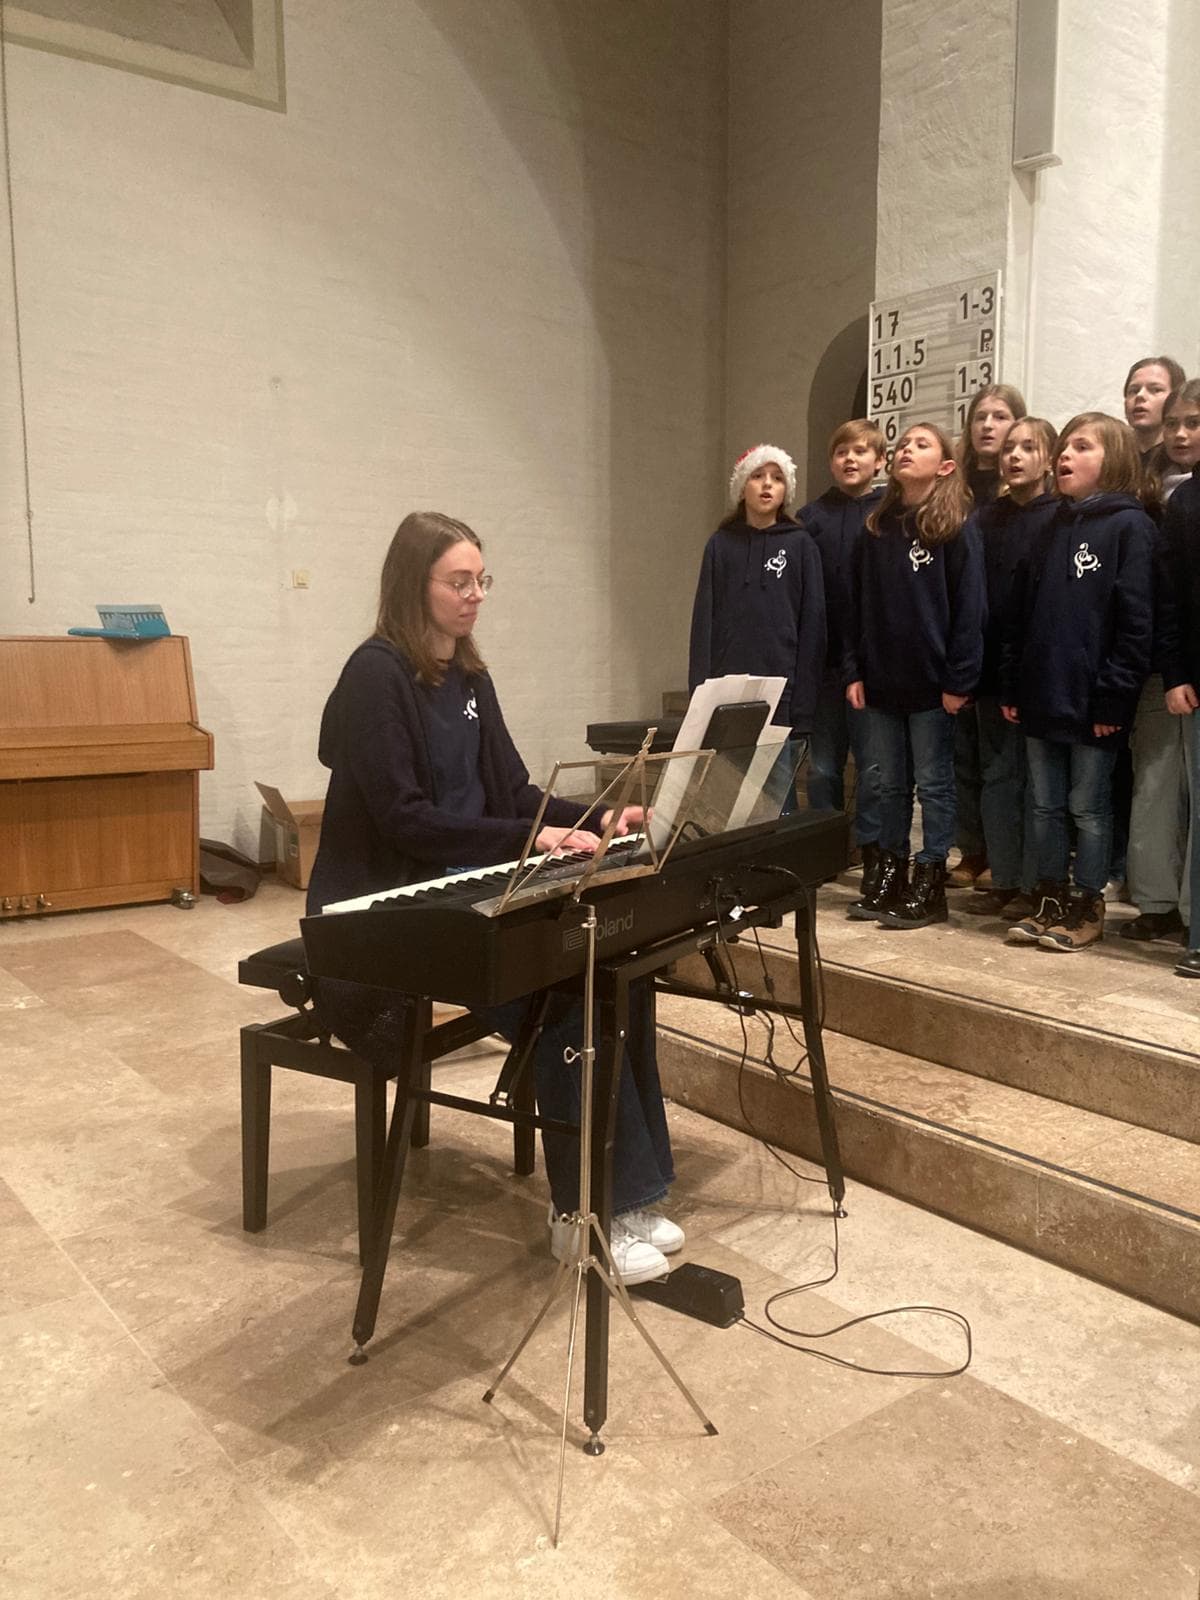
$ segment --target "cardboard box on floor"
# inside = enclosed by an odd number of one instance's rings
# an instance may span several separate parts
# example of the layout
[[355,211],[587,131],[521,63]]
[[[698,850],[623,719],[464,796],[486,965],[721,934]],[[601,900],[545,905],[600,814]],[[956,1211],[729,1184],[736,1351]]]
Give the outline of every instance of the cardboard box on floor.
[[286,801],[278,789],[257,781],[256,786],[264,801],[264,822],[268,822],[275,841],[276,872],[279,878],[301,889],[307,888],[318,845],[324,804],[324,800]]

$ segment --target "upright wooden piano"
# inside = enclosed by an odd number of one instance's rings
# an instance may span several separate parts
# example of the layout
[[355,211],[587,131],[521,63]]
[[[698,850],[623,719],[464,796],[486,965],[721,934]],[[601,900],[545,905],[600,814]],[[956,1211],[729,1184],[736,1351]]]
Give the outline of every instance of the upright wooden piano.
[[167,899],[178,889],[198,893],[198,772],[213,767],[213,739],[198,723],[188,639],[174,636],[141,641],[66,637],[0,637],[0,918]]

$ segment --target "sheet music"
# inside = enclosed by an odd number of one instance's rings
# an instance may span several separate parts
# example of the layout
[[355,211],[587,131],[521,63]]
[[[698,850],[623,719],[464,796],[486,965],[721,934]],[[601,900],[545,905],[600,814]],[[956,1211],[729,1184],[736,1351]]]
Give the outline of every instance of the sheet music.
[[[718,706],[764,700],[770,709],[756,742],[758,746],[771,746],[766,764],[753,763],[757,783],[769,771],[778,753],[779,744],[789,735],[787,727],[775,727],[771,720],[786,684],[786,678],[733,674],[707,680],[695,689],[673,747],[676,752],[700,749],[713,713]],[[688,791],[689,775],[683,762],[665,772],[655,803],[655,815],[647,832],[658,847],[680,820],[678,814]],[[733,801],[722,801],[719,808],[725,813],[719,820],[711,819],[715,827],[722,830],[742,823],[730,820],[730,812],[743,818],[748,815],[760,790],[747,777]],[[710,770],[711,779],[720,780],[718,753]],[[731,783],[740,775],[730,774]]]
[[731,674],[716,678],[707,679],[694,691],[673,747],[676,751],[699,750],[713,712],[720,705],[739,704],[755,700],[766,701],[769,708],[766,720],[758,738],[757,743],[779,742],[774,735],[772,719],[786,683],[785,677],[752,676],[747,674]]

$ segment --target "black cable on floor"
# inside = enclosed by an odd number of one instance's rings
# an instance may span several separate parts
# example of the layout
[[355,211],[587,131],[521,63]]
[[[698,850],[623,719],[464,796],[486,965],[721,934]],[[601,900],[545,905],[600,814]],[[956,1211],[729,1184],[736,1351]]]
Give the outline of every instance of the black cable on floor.
[[[755,1322],[743,1313],[740,1324],[783,1347],[850,1370],[872,1375],[936,1379],[960,1375],[968,1370],[973,1357],[973,1338],[969,1320],[957,1310],[927,1304],[907,1305],[861,1314],[825,1330],[809,1330],[791,1326],[777,1316],[775,1308],[793,1297],[834,1282],[840,1272],[840,1240],[837,1207],[831,1200],[830,1214],[833,1228],[832,1267],[828,1275],[773,1293],[764,1303],[763,1314],[770,1327]],[[854,1327],[904,1314],[926,1315],[948,1321],[963,1330],[966,1354],[958,1366],[935,1369],[876,1368],[797,1341],[829,1339]],[[753,1124],[745,1108],[743,1085],[749,1062],[749,1039],[744,1008],[734,998],[727,1002],[738,1016],[743,1044],[736,1079],[739,1113],[749,1134],[798,1181],[825,1186],[826,1178],[812,1178],[792,1165]],[[809,1054],[788,1023],[788,1031],[801,1052],[794,1068],[786,1069],[774,1061],[774,1022],[769,1013],[759,1014],[768,1032],[764,1062],[783,1086],[794,1088]],[[815,893],[787,868],[770,868],[795,880],[805,891],[819,992],[818,1025],[823,1028],[825,1013],[824,973],[816,933]],[[731,943],[725,936],[719,911],[719,889],[714,885],[713,900],[718,949],[737,989],[736,969]],[[773,999],[775,991],[766,963],[757,928],[753,932],[767,992]]]

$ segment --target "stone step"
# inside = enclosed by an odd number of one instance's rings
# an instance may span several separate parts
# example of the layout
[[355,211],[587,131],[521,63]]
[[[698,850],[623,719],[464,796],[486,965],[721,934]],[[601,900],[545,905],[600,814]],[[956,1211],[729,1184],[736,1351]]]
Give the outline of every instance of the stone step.
[[[1200,1323],[1200,1145],[829,1031],[825,1046],[846,1175]],[[743,1037],[739,1018],[724,1007],[661,995],[659,1002],[660,1065],[665,1093],[678,1102],[813,1161],[821,1159],[809,1078],[781,1079],[765,1063],[765,1026],[747,1018],[749,1049],[746,1069],[739,1071]],[[774,1055],[784,1070],[795,1066],[799,1050],[777,1022]]]
[[[1108,935],[1101,950],[1062,955],[1003,943],[1003,926],[957,913],[962,896],[951,896],[952,923],[907,933],[884,932],[873,925],[848,923],[843,911],[857,888],[840,885],[822,891],[817,923],[823,958],[826,1027],[841,1034],[1174,1137],[1200,1142],[1200,1029],[1195,1014],[1200,988],[1171,975],[1176,952],[1165,946],[1150,952]],[[752,943],[733,947],[740,984],[763,995],[763,960],[782,1000],[799,998],[794,946],[786,928],[763,938],[762,957]],[[709,980],[698,958],[680,967],[680,974],[699,984]]]

